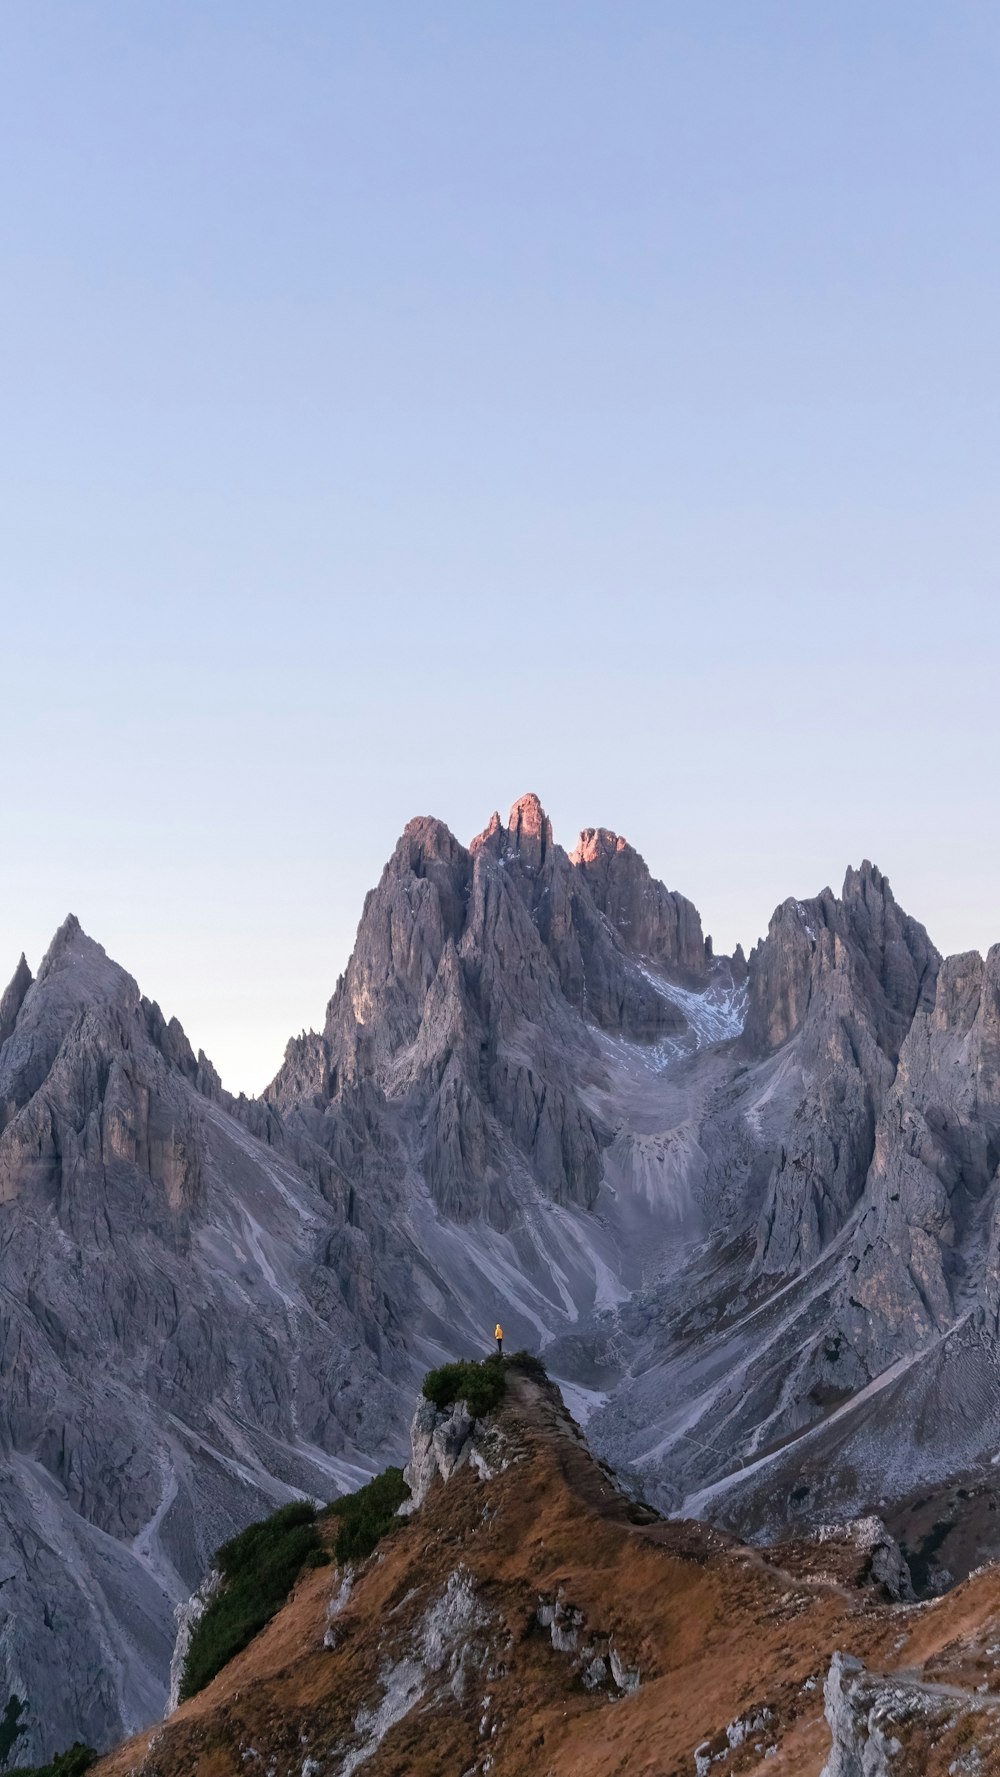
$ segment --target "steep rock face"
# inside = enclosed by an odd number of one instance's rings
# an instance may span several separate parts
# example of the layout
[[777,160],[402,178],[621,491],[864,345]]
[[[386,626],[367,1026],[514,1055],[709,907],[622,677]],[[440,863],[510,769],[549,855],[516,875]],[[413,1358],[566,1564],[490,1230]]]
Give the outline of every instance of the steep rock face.
[[23,952],[14,975],[0,1000],[0,1051],[13,1031],[17,1017],[26,994],[32,983],[32,975]]
[[809,903],[787,901],[775,912],[767,937],[750,958],[745,1046],[751,1056],[767,1056],[795,1039],[796,1060],[802,1074],[802,1091],[773,1165],[757,1234],[757,1267],[762,1274],[787,1273],[807,1267],[839,1231],[861,1195],[873,1153],[877,1117],[895,1074],[900,1046],[918,1008],[931,995],[939,959],[923,928],[899,910],[886,878],[866,862],[859,871],[849,870],[839,901],[827,890]]
[[[70,918],[60,930],[40,968],[38,980],[26,989],[0,1057],[0,1203],[24,1196],[38,1209],[52,1208],[69,1233],[80,1235],[97,1216],[112,1215],[117,1228],[133,1227],[140,1204],[143,1227],[153,1223],[160,1235],[181,1242],[200,1189],[199,1159],[187,1097],[170,1093],[160,1039],[174,1066],[198,1077],[191,1051],[164,1024],[158,1009],[143,1002],[133,981]],[[94,1201],[94,1178],[102,1179],[101,1202]]]
[[[528,794],[513,805],[505,828],[496,814],[472,845],[473,856],[492,859],[503,868],[528,907],[542,941],[554,963],[562,993],[571,1004],[602,1029],[641,1041],[654,1041],[665,1033],[682,1031],[685,1023],[676,1006],[663,996],[635,964],[645,953],[616,929],[593,892],[586,871],[578,869],[560,846],[553,844],[551,826],[536,796]],[[600,873],[594,881],[600,891]]]
[[831,1733],[832,1746],[821,1777],[893,1777],[897,1754],[902,1751],[902,1742],[891,1732],[892,1694],[890,1686],[871,1682],[861,1660],[836,1652],[833,1657],[824,1687],[825,1710]]
[[750,956],[746,1046],[753,1054],[769,1054],[802,1027],[813,1001],[825,1006],[831,997],[858,1001],[879,1045],[894,1064],[927,983],[940,960],[923,927],[898,907],[887,878],[866,860],[858,870],[848,869],[839,901],[828,888],[812,901],[786,900],[773,914],[767,936]]
[[468,1459],[475,1422],[464,1401],[457,1401],[444,1411],[437,1409],[431,1401],[420,1398],[411,1425],[411,1453],[403,1476],[410,1489],[410,1497],[400,1509],[400,1516],[408,1516],[421,1508],[436,1476],[447,1481],[459,1466]]
[[324,1259],[343,1237],[347,1201],[320,1190],[288,1157],[261,1146],[231,1117],[210,1066],[71,917],[58,933],[33,983],[21,969],[4,1001],[7,1034],[0,1050],[0,1524],[0,1681],[31,1701],[29,1756],[82,1737],[97,1745],[163,1710],[175,1605],[195,1585],[219,1541],[270,1505],[299,1491],[324,1495],[358,1474],[359,1455],[401,1434],[389,1373],[409,1373],[406,1355],[396,1355],[382,1289],[349,1307],[339,1274]]
[[1000,945],[984,959],[976,952],[946,959],[938,973],[933,1001],[919,1010],[903,1046],[897,1074],[880,1116],[863,1210],[853,1238],[843,1312],[850,1337],[874,1373],[953,1325],[963,1313],[992,1338],[997,1337],[1000,1295]]
[[605,828],[587,828],[581,833],[578,845],[569,860],[583,876],[597,906],[632,951],[665,966],[703,976],[706,963],[706,944],[698,911],[690,901],[653,879],[643,859],[625,839]]
[[[557,844],[537,796],[515,802],[505,825],[497,814],[467,850],[436,820],[411,821],[363,912],[354,953],[328,1008],[324,1031],[292,1042],[267,1097],[350,1171],[355,1161],[344,1149],[344,1128],[357,1127],[358,1093],[368,1089],[361,1143],[384,1144],[397,1107],[421,1130],[415,1161],[442,1211],[458,1220],[485,1216],[502,1228],[510,1224],[518,1179],[540,1187],[558,1203],[593,1204],[610,1131],[586,1104],[582,1089],[604,1076],[593,1027],[649,1042],[686,1031],[685,1014],[641,967],[638,945],[617,930],[592,894],[586,871],[576,868]],[[701,927],[691,906],[652,883],[638,859],[624,866],[649,902],[641,932],[678,963],[697,949],[691,934]]]

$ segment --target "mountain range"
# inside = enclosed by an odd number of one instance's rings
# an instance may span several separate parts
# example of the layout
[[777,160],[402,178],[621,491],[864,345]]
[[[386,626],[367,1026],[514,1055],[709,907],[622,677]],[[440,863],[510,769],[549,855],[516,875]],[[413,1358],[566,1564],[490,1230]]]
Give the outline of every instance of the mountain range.
[[210,1062],[70,916],[33,977],[22,957],[0,1006],[0,1684],[30,1701],[28,1756],[82,1737],[101,1747],[163,1713],[177,1606],[199,1583],[219,1542],[275,1504],[300,1495],[327,1499],[405,1452],[414,1391],[425,1370],[454,1355],[483,1353],[499,1317],[510,1345],[541,1351],[596,1453],[660,1509],[761,1542],[877,1510],[905,1545],[920,1586],[939,1591],[999,1549],[995,1458],[1000,1450],[1000,949],[943,959],[871,863],[848,870],[841,893],[783,902],[750,955],[716,956],[692,902],[660,884],[624,838],[595,827],[567,854],[533,795],[464,846],[436,819],[411,821],[365,903],[353,953],[318,1031],[292,1039],[273,1083],[256,1101],[227,1094]]

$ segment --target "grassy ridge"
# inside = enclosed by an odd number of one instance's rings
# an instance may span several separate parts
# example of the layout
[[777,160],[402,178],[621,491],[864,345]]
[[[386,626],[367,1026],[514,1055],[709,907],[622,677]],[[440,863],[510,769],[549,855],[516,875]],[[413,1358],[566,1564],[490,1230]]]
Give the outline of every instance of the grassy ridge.
[[253,1525],[218,1549],[216,1561],[223,1583],[194,1630],[188,1651],[180,1693],[182,1702],[197,1693],[271,1620],[284,1603],[309,1557],[322,1557],[314,1504],[306,1501],[288,1503],[266,1519]]
[[[304,1566],[329,1560],[321,1542],[315,1506],[308,1502],[293,1502],[221,1546],[215,1560],[223,1581],[191,1636],[180,1692],[182,1702],[197,1693],[269,1623],[285,1602]],[[397,1512],[409,1493],[400,1468],[389,1468],[354,1493],[332,1501],[322,1516],[338,1520],[335,1553],[339,1563],[366,1560],[389,1529],[398,1523]],[[544,1375],[540,1361],[520,1352],[507,1361],[493,1354],[480,1363],[466,1361],[445,1365],[427,1375],[423,1385],[424,1396],[442,1410],[457,1400],[465,1400],[473,1417],[479,1418],[499,1407],[505,1392],[504,1363]],[[76,1777],[76,1768],[54,1771],[52,1777]]]
[[[285,1603],[304,1567],[326,1563],[330,1558],[321,1542],[316,1507],[306,1501],[290,1503],[220,1547],[215,1559],[223,1582],[192,1634],[179,1695],[182,1702],[197,1693],[266,1626]],[[409,1495],[401,1470],[392,1467],[353,1494],[336,1499],[322,1515],[339,1519],[335,1555],[339,1562],[365,1559],[395,1521],[398,1507]]]
[[397,1522],[398,1507],[410,1496],[400,1468],[390,1467],[356,1492],[336,1499],[327,1509],[327,1513],[339,1520],[335,1551],[337,1562],[359,1561],[370,1555],[383,1535]]

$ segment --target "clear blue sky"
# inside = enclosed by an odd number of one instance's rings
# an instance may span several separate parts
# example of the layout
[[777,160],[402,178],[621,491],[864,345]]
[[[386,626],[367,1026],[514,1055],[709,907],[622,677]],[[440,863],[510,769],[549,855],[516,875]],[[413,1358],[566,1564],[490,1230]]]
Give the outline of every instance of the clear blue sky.
[[1000,419],[1000,15],[993,4],[932,0],[685,0],[296,1],[2,0],[0,11],[0,432],[4,862],[0,880],[0,974],[26,949],[32,965],[69,908],[214,1059],[232,1088],[260,1089],[293,1031],[316,1021],[348,954],[362,898],[411,814],[438,813],[465,839],[527,787],[538,789],[567,844],[582,824],[612,824],[700,906],[720,948],[755,940],[778,899],[840,884],[846,864],[871,854],[944,949],[1000,940],[1000,842],[996,817]]

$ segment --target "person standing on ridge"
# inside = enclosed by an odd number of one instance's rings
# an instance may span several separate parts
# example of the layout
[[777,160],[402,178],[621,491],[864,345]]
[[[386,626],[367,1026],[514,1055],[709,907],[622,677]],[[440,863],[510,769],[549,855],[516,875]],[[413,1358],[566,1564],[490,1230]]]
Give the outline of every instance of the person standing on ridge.
[[498,1321],[495,1328],[495,1336],[497,1344],[498,1355],[502,1356],[503,1329]]

